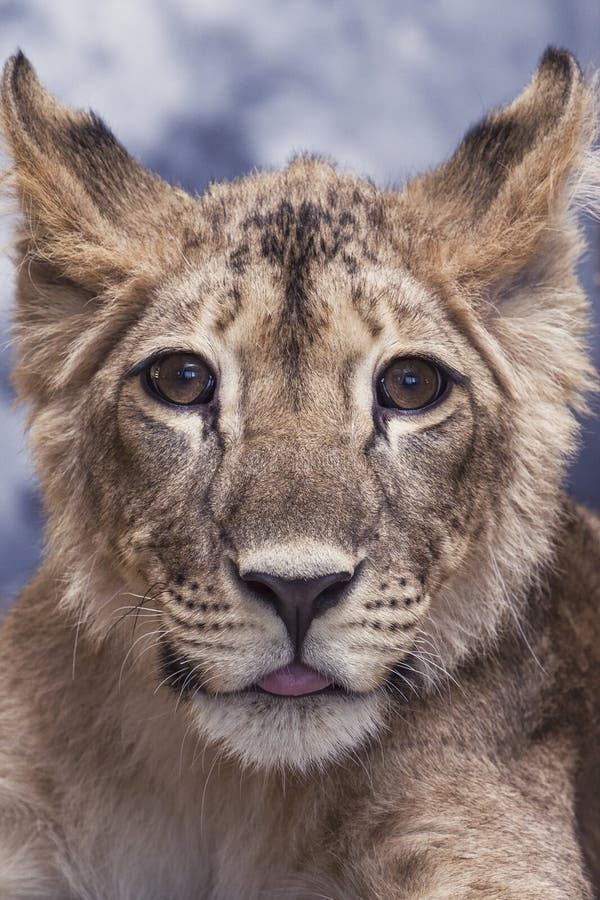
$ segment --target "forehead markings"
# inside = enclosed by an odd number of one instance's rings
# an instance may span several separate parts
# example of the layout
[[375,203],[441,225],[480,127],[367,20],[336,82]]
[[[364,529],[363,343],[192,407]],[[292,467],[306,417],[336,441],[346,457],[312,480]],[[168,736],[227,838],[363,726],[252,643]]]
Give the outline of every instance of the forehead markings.
[[[326,304],[317,302],[314,281],[314,270],[336,259],[340,259],[351,278],[357,268],[356,259],[348,250],[356,232],[357,218],[348,210],[339,211],[313,201],[303,200],[295,204],[285,199],[271,210],[254,212],[245,219],[242,225],[248,240],[252,241],[260,257],[274,268],[283,291],[283,301],[279,312],[278,328],[284,372],[290,383],[296,404],[302,389],[302,375],[300,361],[304,351],[313,344],[316,334],[329,325],[331,316]],[[237,248],[236,261],[242,256],[246,243]]]
[[228,291],[225,293],[219,306],[219,311],[213,321],[212,326],[215,332],[219,336],[223,336],[228,329],[238,317],[242,308],[242,294],[239,284],[234,282]]
[[367,328],[371,337],[376,338],[380,335],[383,330],[383,323],[379,314],[379,305],[382,295],[381,291],[375,293],[369,292],[365,289],[364,282],[353,279],[350,289],[350,300],[354,308]]

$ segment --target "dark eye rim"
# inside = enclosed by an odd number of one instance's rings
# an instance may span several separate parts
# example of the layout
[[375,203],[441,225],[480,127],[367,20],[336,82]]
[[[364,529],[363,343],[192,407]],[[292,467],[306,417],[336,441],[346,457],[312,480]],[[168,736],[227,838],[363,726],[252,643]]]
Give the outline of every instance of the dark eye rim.
[[[154,400],[158,400],[164,404],[177,409],[185,409],[208,406],[214,398],[217,380],[212,368],[202,356],[196,352],[182,349],[163,351],[144,360],[139,364],[135,368],[141,377],[142,385]],[[179,403],[171,399],[162,392],[156,380],[152,378],[151,371],[157,364],[173,355],[183,355],[194,357],[208,370],[209,380],[203,391],[191,401],[186,403]]]
[[[433,409],[447,399],[455,384],[464,384],[468,379],[435,357],[421,353],[406,353],[399,356],[395,356],[378,367],[374,377],[374,391],[377,404],[383,410],[397,415],[408,416],[420,415]],[[438,377],[438,389],[433,400],[421,407],[410,409],[404,409],[396,405],[391,398],[385,385],[384,377],[389,368],[396,363],[403,360],[419,360],[427,363],[435,369]]]

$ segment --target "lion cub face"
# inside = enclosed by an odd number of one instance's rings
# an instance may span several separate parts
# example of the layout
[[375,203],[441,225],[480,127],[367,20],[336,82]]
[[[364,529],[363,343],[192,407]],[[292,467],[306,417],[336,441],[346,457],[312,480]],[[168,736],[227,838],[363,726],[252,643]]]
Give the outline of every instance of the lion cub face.
[[[34,405],[34,438],[54,515],[53,546],[72,561],[94,551],[155,617],[137,633],[147,652],[143,672],[176,701],[204,737],[256,766],[305,766],[332,758],[366,740],[424,679],[452,667],[475,643],[491,636],[547,546],[547,528],[534,528],[528,507],[536,497],[550,528],[560,465],[575,428],[569,409],[588,370],[574,335],[562,327],[536,332],[536,315],[547,319],[547,298],[531,303],[529,281],[543,276],[581,302],[566,259],[575,234],[540,219],[537,234],[521,197],[524,227],[511,211],[510,172],[529,167],[561,181],[576,152],[570,134],[583,102],[575,65],[551,54],[520,101],[471,132],[451,162],[399,194],[383,193],[314,159],[297,160],[286,170],[215,188],[199,201],[175,191],[136,166],[97,119],[68,113],[43,92],[24,59],[16,59],[4,80],[5,125],[14,148],[18,189],[43,211],[25,223],[19,246],[31,264],[21,268],[19,327],[24,349],[17,380]],[[117,604],[103,598],[87,610],[91,632],[105,633]],[[32,383],[31,371],[59,346],[63,366]],[[557,335],[573,369],[557,384],[554,362]],[[497,118],[513,121],[513,138],[503,150]],[[40,325],[40,302],[55,319]]]
[[[373,729],[389,697],[407,690],[400,666],[410,652],[434,658],[435,648],[422,627],[433,594],[460,562],[484,481],[495,465],[472,459],[477,404],[497,402],[492,379],[437,299],[398,267],[387,271],[367,262],[365,206],[321,207],[317,199],[268,203],[257,198],[241,209],[234,190],[231,201],[239,243],[195,264],[157,289],[142,317],[101,374],[89,420],[107,467],[97,480],[104,508],[112,510],[111,541],[130,570],[137,571],[162,613],[162,677],[196,706],[200,727],[249,756],[257,745],[262,756],[294,761],[337,750]],[[309,188],[307,173],[315,164],[299,165],[287,176],[302,198]],[[468,499],[459,485],[466,467],[469,473]],[[339,228],[347,261],[333,241]]]

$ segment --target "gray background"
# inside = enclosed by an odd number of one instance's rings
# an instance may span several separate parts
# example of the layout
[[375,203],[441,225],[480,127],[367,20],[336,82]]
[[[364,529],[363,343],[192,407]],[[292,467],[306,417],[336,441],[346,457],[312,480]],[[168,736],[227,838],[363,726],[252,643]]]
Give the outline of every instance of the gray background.
[[[600,64],[600,0],[415,0],[411,2],[344,0],[105,0],[101,3],[78,3],[67,0],[0,0],[0,57],[5,58],[21,46],[49,89],[70,105],[90,107],[104,117],[125,145],[147,165],[191,190],[201,191],[208,181],[239,175],[255,166],[278,166],[301,148],[323,153],[386,186],[447,157],[465,129],[491,106],[510,100],[529,78],[545,45],[556,44],[572,48],[585,68]],[[10,356],[8,325],[12,285],[11,267],[4,256],[0,261],[0,323],[3,351],[0,363],[0,596],[8,603],[39,560],[41,521],[34,480],[24,447],[22,411],[14,410],[9,378]],[[594,419],[586,424],[582,452],[572,474],[572,489],[579,498],[600,509],[600,426]],[[591,224],[592,248],[582,266],[582,276],[595,299],[597,319],[600,303],[593,273],[597,270],[598,232]],[[0,224],[0,244],[8,242],[7,220]],[[600,363],[600,345],[595,335],[595,359]]]

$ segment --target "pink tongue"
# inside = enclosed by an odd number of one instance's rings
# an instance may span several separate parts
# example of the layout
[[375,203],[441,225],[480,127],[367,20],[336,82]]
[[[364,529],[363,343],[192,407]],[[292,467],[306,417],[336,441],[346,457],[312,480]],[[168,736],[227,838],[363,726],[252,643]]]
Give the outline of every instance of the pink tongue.
[[258,686],[265,691],[273,694],[287,696],[297,696],[312,693],[323,689],[331,685],[331,681],[308,667],[300,663],[293,663],[269,674],[258,682]]

